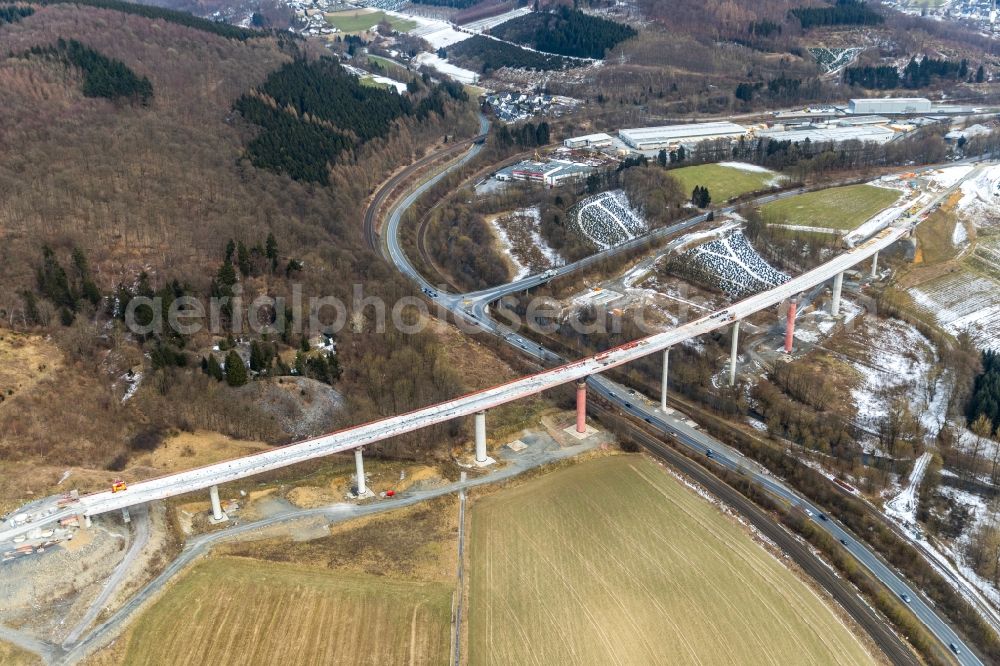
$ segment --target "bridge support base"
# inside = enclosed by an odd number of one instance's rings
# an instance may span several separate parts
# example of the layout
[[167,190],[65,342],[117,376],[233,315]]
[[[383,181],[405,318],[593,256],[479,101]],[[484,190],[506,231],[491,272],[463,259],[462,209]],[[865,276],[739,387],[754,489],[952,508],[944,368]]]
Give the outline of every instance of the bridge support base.
[[735,385],[737,361],[738,357],[738,345],[740,325],[740,321],[738,320],[734,322],[732,329],[732,336],[731,354],[729,368],[729,385],[731,386]]
[[842,291],[844,274],[843,272],[836,274],[834,280],[830,308],[830,312],[833,317],[839,316]]
[[127,507],[121,507],[123,521],[126,525],[131,522],[130,514]]
[[484,467],[495,463],[496,461],[487,455],[486,431],[486,411],[480,411],[475,414],[475,462],[477,466]]
[[586,381],[582,379],[577,382],[576,389],[576,432],[582,434],[587,433],[586,418]]
[[794,336],[795,321],[797,313],[797,300],[792,299],[789,304],[788,313],[786,323],[784,350],[785,354],[791,354],[793,350]]
[[216,524],[224,522],[228,520],[228,516],[222,511],[217,484],[209,488],[210,494],[211,506],[212,514],[208,521],[212,524]]

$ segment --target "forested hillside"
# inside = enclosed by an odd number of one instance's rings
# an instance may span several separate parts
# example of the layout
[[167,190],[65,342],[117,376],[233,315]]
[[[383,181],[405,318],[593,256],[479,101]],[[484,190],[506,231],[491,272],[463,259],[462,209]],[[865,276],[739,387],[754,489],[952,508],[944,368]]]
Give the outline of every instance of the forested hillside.
[[451,46],[448,50],[449,59],[453,58],[459,64],[487,75],[499,68],[508,67],[517,69],[546,70],[556,70],[579,66],[585,62],[526,49],[481,35],[476,35]]
[[402,117],[415,117],[422,120],[432,111],[443,117],[445,110],[444,97],[457,101],[468,101],[465,93],[457,86],[439,85],[430,90],[416,84],[424,93],[419,100],[414,95],[402,96],[393,90],[363,85],[357,77],[349,73],[331,58],[322,58],[313,62],[295,61],[274,72],[263,85],[238,100],[235,107],[247,120],[262,127],[262,132],[247,146],[247,154],[254,165],[290,175],[294,179],[328,184],[329,180],[328,165],[336,163],[345,150],[357,148],[374,139],[386,139],[394,121]]
[[[411,162],[445,134],[472,136],[476,111],[457,88],[439,88],[417,80],[412,96],[358,90],[318,58],[329,53],[295,38],[233,29],[136,5],[120,11],[104,0],[88,3],[32,4],[34,11],[0,27],[0,347],[9,344],[9,329],[28,336],[17,342],[39,353],[31,368],[44,368],[36,385],[0,385],[0,476],[13,460],[127,470],[133,448],[173,430],[205,429],[274,443],[298,437],[296,411],[281,412],[301,398],[277,387],[277,380],[302,360],[303,376],[334,383],[346,402],[345,411],[319,410],[322,428],[400,411],[453,395],[463,387],[443,363],[390,362],[390,358],[435,358],[441,354],[439,336],[376,335],[373,322],[363,316],[338,335],[335,368],[322,354],[301,352],[307,342],[302,331],[261,339],[241,321],[247,383],[219,381],[207,370],[213,345],[233,350],[229,341],[203,333],[133,335],[121,325],[121,309],[134,295],[155,295],[169,303],[182,296],[242,295],[248,303],[261,294],[289,298],[294,284],[305,297],[335,297],[352,304],[353,284],[392,303],[413,288],[366,248],[360,223],[365,197],[399,165]],[[322,167],[326,182],[305,182],[255,165],[246,148],[266,130],[233,112],[238,100],[252,94],[258,99],[280,100],[283,115],[318,127],[334,126],[347,138],[351,157]],[[326,69],[342,89],[312,88],[308,74],[313,66]],[[90,74],[116,83],[108,96],[84,84]],[[412,447],[441,439],[426,433],[422,439],[390,442],[385,447]],[[274,73],[301,72],[296,86]],[[130,104],[134,87],[147,103]],[[382,381],[400,390],[381,391]],[[237,316],[223,312],[227,324]]]
[[610,48],[625,40],[635,36],[637,32],[630,26],[587,14],[565,6],[561,6],[551,11],[538,11],[518,17],[493,28],[491,34],[506,40],[528,45],[541,51],[583,58],[601,59]]

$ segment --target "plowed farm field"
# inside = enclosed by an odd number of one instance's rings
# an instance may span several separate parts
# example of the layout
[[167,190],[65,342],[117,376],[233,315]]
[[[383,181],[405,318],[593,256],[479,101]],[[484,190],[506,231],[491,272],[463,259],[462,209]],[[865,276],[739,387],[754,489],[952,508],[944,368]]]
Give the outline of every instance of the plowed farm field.
[[124,663],[139,665],[203,664],[224,665],[409,664],[446,664],[450,650],[450,621],[452,586],[440,583],[407,582],[360,574],[347,574],[298,565],[219,557],[202,561],[166,592],[138,621],[130,635]]
[[646,457],[623,455],[583,462],[480,499],[473,504],[469,555],[471,564],[469,631],[470,664],[830,664],[871,664],[874,659],[823,599],[716,506],[687,487]]

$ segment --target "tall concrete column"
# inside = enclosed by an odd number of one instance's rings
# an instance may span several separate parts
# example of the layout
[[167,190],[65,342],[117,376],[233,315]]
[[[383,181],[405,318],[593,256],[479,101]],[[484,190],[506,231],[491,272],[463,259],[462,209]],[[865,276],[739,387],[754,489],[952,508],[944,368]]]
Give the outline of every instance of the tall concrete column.
[[222,510],[217,484],[210,487],[210,496],[212,511],[212,516],[215,521],[222,521],[224,517]]
[[576,432],[581,433],[586,433],[586,383],[585,378],[577,381],[576,394]]
[[85,514],[84,519],[84,524],[86,528],[91,528],[92,526],[92,520],[91,516]]
[[358,496],[365,495],[368,491],[366,483],[364,468],[362,447],[354,449],[356,467],[357,487],[357,492]]
[[729,386],[735,385],[737,359],[738,355],[738,342],[740,326],[740,321],[738,320],[734,322],[732,329],[732,336],[731,354],[729,372]]
[[667,406],[668,380],[669,352],[669,347],[663,350],[663,357],[661,383],[661,410],[666,412]]
[[871,277],[874,279],[877,275],[878,255],[878,251],[872,256]]
[[797,299],[792,299],[789,304],[788,314],[786,324],[784,351],[788,354],[792,353],[793,347],[795,322],[797,311]]
[[844,273],[842,272],[835,276],[834,281],[830,309],[831,307],[831,315],[835,317],[839,315],[840,304],[841,300]]
[[475,414],[475,458],[477,463],[483,463],[487,462],[486,434],[486,411],[480,411]]

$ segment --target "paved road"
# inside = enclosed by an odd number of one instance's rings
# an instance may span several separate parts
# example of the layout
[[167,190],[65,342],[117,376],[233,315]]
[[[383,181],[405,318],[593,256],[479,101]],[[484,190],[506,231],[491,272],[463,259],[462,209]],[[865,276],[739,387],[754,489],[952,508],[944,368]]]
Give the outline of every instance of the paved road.
[[810,547],[789,533],[767,513],[740,493],[701,466],[671,448],[642,428],[636,428],[631,431],[634,438],[647,450],[698,483],[721,500],[736,510],[766,537],[792,558],[808,575],[819,583],[864,629],[893,664],[906,665],[914,663],[915,657],[910,649],[854,589],[813,553]]
[[139,554],[148,542],[150,534],[150,520],[149,511],[147,505],[142,505],[131,511],[131,522],[134,527],[134,532],[132,542],[124,557],[106,582],[101,592],[78,623],[68,634],[63,643],[64,649],[76,643],[85,630],[93,623],[110,598],[116,591],[134,563]]
[[[61,664],[76,663],[111,640],[136,612],[168,582],[196,559],[205,554],[215,545],[236,540],[263,529],[298,520],[319,517],[331,525],[416,504],[420,502],[512,478],[524,472],[549,463],[573,457],[593,448],[596,444],[585,442],[564,448],[556,446],[531,446],[518,454],[505,457],[505,466],[490,471],[486,475],[447,484],[433,489],[409,491],[398,494],[393,500],[375,502],[361,505],[345,503],[310,509],[289,510],[262,520],[246,523],[194,537],[188,540],[179,556],[163,571],[76,645],[63,649],[43,643],[31,651],[49,656],[49,661]],[[3,627],[0,627],[0,638],[4,637]]]
[[[818,526],[838,540],[851,555],[892,591],[901,596],[905,594],[916,617],[945,645],[951,648],[960,664],[978,665],[982,663],[947,622],[936,613],[922,595],[861,541],[802,497],[754,463],[699,429],[681,414],[660,412],[658,404],[629,398],[628,390],[601,376],[599,370],[586,377],[588,386],[623,411],[661,429],[695,451],[705,453],[711,450],[716,461],[734,471],[746,473],[750,479],[773,496],[809,512]],[[397,250],[390,255],[397,268],[431,293],[435,299],[459,318],[476,323],[480,329],[499,335],[509,344],[544,364],[564,363],[560,356],[529,339],[503,327],[489,317],[488,304],[504,295],[536,286],[554,277],[551,273],[532,276],[518,282],[479,292],[461,295],[440,294],[412,268],[398,244],[398,225],[404,211],[428,188],[424,187],[405,199],[391,213],[397,224],[387,227],[387,245]],[[821,267],[808,272],[778,288],[735,304],[729,310],[736,320],[763,308],[759,301],[768,301],[770,305],[815,286],[873,255],[872,248],[885,249],[918,224],[921,216],[961,185],[957,184],[935,196],[915,214],[894,225]],[[576,269],[572,264],[559,269],[558,276]],[[679,224],[695,224],[703,220],[686,221]],[[660,350],[672,345],[656,344]]]

